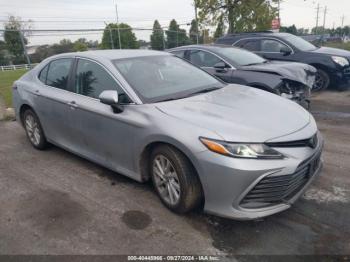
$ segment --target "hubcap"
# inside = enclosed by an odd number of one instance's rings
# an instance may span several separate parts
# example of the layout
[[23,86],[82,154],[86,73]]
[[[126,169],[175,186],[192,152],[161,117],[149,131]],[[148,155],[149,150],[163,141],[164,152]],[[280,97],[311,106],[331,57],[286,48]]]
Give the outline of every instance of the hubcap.
[[153,162],[153,173],[156,187],[164,201],[172,205],[176,205],[180,199],[180,195],[181,191],[178,176],[172,164],[169,159],[162,155],[157,155]]
[[26,117],[25,122],[26,130],[29,138],[31,142],[35,145],[39,145],[41,136],[40,134],[40,130],[37,122],[34,117],[30,114],[29,113]]

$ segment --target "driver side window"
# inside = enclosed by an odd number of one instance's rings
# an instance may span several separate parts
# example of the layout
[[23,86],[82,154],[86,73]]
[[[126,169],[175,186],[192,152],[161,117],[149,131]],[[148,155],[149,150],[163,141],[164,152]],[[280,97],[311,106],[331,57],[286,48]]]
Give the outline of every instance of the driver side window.
[[216,56],[210,53],[200,50],[191,50],[190,53],[189,59],[191,62],[192,63],[199,67],[213,67],[218,63],[223,61]]
[[261,52],[279,53],[280,53],[282,49],[290,49],[289,47],[280,42],[276,40],[270,39],[262,39],[261,42]]
[[112,78],[110,74],[106,72],[104,68],[96,63],[88,60],[83,59],[79,59],[78,62],[76,71],[75,82],[76,92],[79,94],[98,99],[101,93],[106,90],[116,90],[119,95],[119,99],[120,103],[130,103],[131,101],[117,82]]

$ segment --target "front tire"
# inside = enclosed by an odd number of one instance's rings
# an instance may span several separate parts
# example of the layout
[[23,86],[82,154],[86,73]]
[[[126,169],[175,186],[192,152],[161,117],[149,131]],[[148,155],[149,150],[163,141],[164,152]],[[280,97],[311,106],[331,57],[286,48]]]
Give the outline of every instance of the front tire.
[[24,112],[23,117],[23,122],[27,136],[34,148],[41,150],[47,148],[48,144],[41,125],[39,119],[33,110],[29,109],[28,109]]
[[171,146],[163,145],[155,148],[151,155],[150,171],[154,187],[163,204],[171,210],[177,213],[186,213],[198,206],[202,198],[202,188],[197,174],[189,160],[180,152]]
[[313,91],[319,91],[324,90],[328,88],[330,83],[330,78],[328,74],[323,70],[321,69],[317,69],[315,82],[313,87],[312,90]]

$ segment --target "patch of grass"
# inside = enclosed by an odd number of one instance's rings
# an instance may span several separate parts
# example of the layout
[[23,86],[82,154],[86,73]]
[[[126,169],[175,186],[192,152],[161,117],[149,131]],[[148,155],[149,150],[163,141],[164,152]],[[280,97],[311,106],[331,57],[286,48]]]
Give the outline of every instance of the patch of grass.
[[6,108],[7,107],[11,107],[12,105],[12,90],[13,82],[20,78],[27,70],[23,69],[19,70],[3,71],[0,71],[0,95],[3,100],[4,100]]
[[346,43],[334,42],[327,42],[329,43],[325,43],[324,46],[330,47],[343,49],[348,50],[350,51],[350,42]]

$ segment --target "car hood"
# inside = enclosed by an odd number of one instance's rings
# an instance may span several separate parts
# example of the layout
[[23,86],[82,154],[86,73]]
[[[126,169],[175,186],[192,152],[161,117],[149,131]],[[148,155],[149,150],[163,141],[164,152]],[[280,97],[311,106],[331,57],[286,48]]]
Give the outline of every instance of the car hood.
[[315,68],[309,65],[301,63],[292,62],[271,61],[255,65],[244,66],[240,67],[240,70],[269,73],[276,74],[280,76],[285,79],[296,81],[308,86],[313,86],[314,81],[316,72]]
[[[250,87],[233,84],[212,92],[183,99],[159,103],[156,106],[159,110],[168,115],[195,125],[212,131],[221,136],[223,140],[239,142],[264,142],[268,140],[290,134],[302,129],[310,123],[310,114],[297,104],[286,99],[270,93]],[[180,122],[173,122],[178,124]]]
[[341,56],[345,57],[350,58],[350,52],[346,50],[335,48],[325,47],[321,47],[311,52],[318,53],[332,55],[337,56]]

